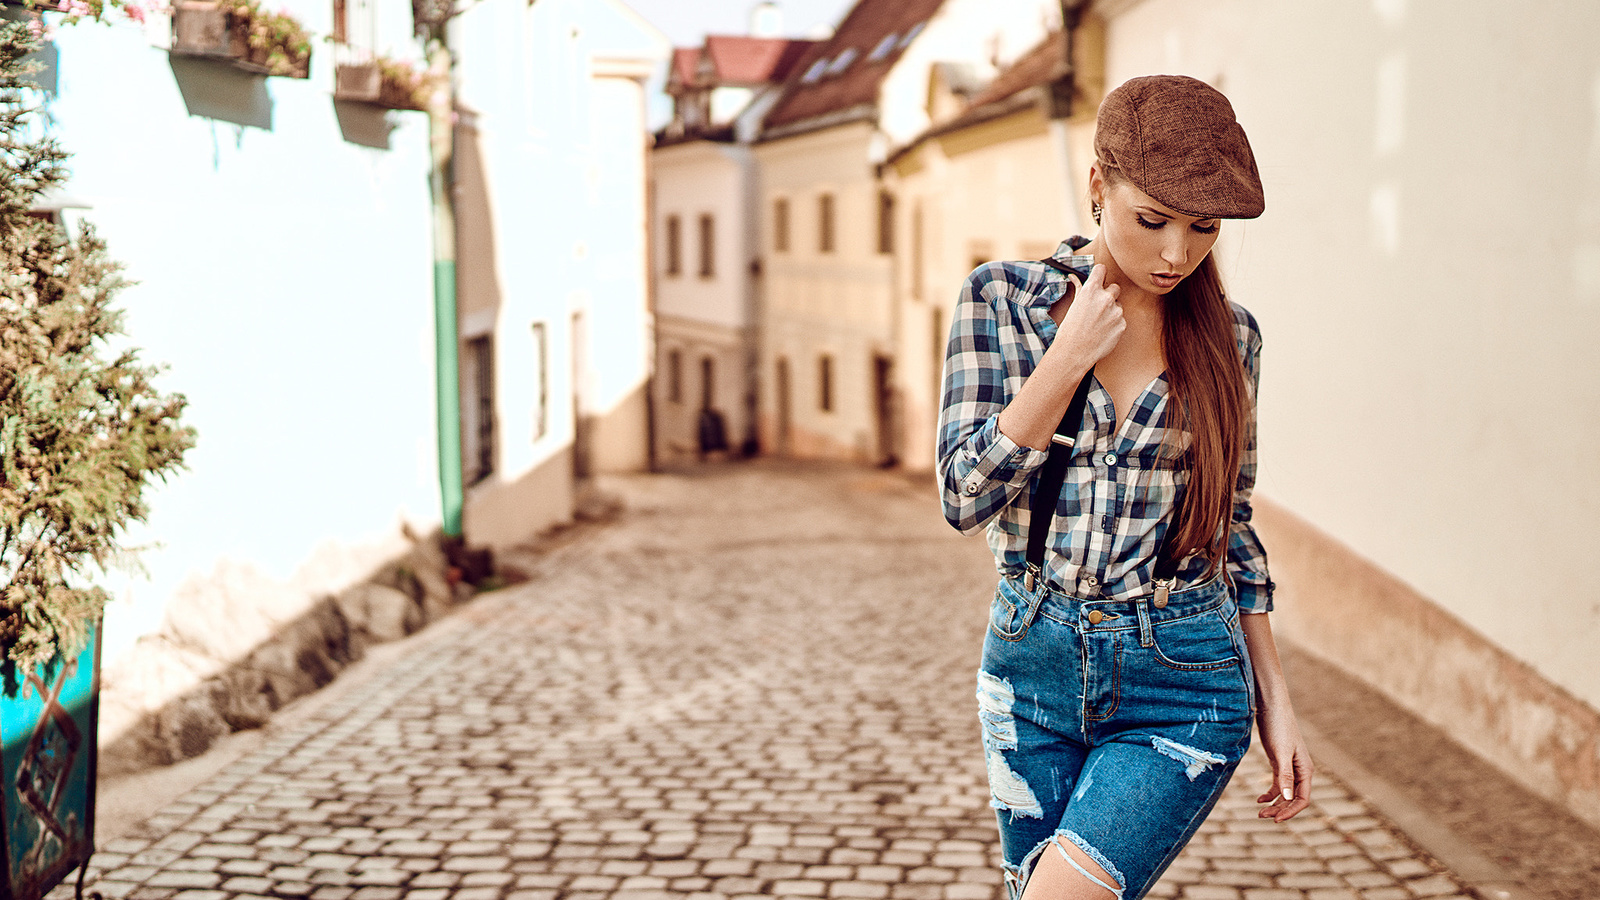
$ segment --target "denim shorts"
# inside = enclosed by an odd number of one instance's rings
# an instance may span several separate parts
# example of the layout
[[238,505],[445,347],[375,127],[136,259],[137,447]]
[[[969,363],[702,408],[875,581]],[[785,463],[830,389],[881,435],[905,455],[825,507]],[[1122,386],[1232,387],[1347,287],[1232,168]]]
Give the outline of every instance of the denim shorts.
[[1171,594],[1161,609],[1149,593],[1134,599],[1081,598],[1042,586],[1029,593],[1019,577],[1002,579],[993,600],[977,690],[989,781],[1000,827],[1008,888],[1016,900],[1040,853],[1056,838],[1076,844],[1117,882],[1109,886],[1124,900],[1143,897],[1205,819],[1249,746],[1255,699],[1254,679],[1232,592],[1222,577]]

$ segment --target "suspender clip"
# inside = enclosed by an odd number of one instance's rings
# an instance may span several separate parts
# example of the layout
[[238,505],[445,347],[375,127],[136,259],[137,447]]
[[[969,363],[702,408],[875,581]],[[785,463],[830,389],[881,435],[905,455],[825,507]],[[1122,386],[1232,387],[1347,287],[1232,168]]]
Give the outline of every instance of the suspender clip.
[[1153,604],[1156,609],[1164,609],[1168,604],[1168,600],[1171,589],[1175,583],[1175,579],[1170,578],[1168,579],[1157,579],[1155,582],[1155,588]]

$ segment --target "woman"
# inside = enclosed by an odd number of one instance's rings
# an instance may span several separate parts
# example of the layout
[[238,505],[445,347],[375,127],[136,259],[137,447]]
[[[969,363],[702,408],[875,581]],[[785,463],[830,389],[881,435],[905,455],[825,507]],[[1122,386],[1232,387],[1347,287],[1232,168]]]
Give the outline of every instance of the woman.
[[1013,900],[1132,900],[1144,896],[1208,814],[1248,746],[1254,718],[1275,775],[1259,814],[1281,823],[1307,807],[1312,769],[1288,696],[1268,620],[1273,586],[1249,516],[1255,468],[1255,391],[1261,339],[1252,315],[1224,298],[1211,253],[1222,219],[1258,217],[1265,205],[1253,154],[1225,96],[1192,77],[1155,76],[1131,80],[1106,96],[1099,113],[1088,193],[1100,231],[1092,241],[1073,238],[1049,261],[983,265],[970,276],[960,298],[946,361],[938,454],[947,519],[966,534],[985,526],[1002,577],[992,604],[978,688],[988,770]]

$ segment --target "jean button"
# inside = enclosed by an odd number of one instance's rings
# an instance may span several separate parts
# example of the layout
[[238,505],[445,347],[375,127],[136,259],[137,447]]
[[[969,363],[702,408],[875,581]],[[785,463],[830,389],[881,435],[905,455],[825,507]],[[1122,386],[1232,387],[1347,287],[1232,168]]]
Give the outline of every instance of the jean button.
[[1096,610],[1092,610],[1087,613],[1087,619],[1091,625],[1096,625],[1100,623],[1104,617],[1101,611],[1097,609]]

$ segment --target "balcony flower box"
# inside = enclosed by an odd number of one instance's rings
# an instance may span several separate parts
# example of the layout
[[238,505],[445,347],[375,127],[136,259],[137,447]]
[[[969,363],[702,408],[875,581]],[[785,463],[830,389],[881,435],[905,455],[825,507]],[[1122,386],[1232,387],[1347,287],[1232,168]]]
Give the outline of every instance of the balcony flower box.
[[419,71],[411,64],[380,57],[370,62],[338,65],[336,69],[335,100],[358,102],[393,110],[425,110],[427,97],[431,84],[426,72]]
[[248,33],[245,22],[240,21],[229,7],[214,0],[180,0],[173,5],[171,52],[182,55],[206,57],[230,60],[243,60],[248,52]]
[[298,21],[286,14],[268,12],[255,0],[178,0],[173,7],[171,52],[183,55],[207,57],[231,61],[235,67],[257,74],[297,78],[309,78],[310,36]]

